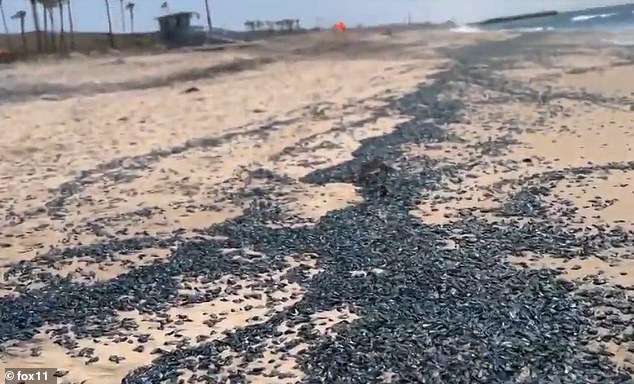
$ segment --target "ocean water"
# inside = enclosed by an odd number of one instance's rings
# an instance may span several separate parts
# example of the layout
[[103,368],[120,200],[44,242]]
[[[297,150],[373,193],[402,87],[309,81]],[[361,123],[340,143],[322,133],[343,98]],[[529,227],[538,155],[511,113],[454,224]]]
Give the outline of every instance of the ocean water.
[[[568,12],[563,12],[556,15],[512,21],[481,26],[476,26],[472,25],[459,27],[455,31],[464,32],[473,32],[474,28],[488,30],[509,30],[523,32],[556,31],[580,31],[597,30],[609,32],[634,32],[634,3],[621,5],[586,9]],[[628,38],[624,43],[632,40]]]
[[563,12],[553,16],[549,16],[484,25],[465,25],[457,27],[453,31],[465,33],[473,33],[485,30],[499,30],[519,32],[540,32],[559,31],[563,32],[590,31],[610,32],[611,37],[604,42],[616,45],[625,45],[630,46],[634,45],[634,3],[606,7],[590,8],[577,11]]
[[520,20],[486,26],[486,28],[505,29],[540,30],[590,30],[595,29],[611,31],[626,29],[634,29],[634,4],[625,4],[623,5],[584,9],[578,11],[564,12],[557,15],[538,18]]

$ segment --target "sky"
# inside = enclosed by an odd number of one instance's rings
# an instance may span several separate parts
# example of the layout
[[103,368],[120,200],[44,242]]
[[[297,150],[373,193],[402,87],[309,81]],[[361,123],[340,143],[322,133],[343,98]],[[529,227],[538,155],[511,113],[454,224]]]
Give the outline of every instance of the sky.
[[[568,10],[625,3],[628,1],[600,0],[209,0],[214,26],[233,29],[244,29],[244,20],[275,20],[287,18],[300,19],[303,26],[310,27],[315,26],[328,27],[341,19],[349,25],[370,25],[405,21],[410,17],[413,22],[441,22],[449,20],[461,23],[481,20],[487,18],[526,12],[545,10]],[[71,0],[76,31],[107,31],[107,24],[105,0]],[[135,32],[152,31],[158,28],[155,17],[165,13],[160,6],[164,0],[135,0]],[[194,20],[195,24],[205,25],[204,0],[170,0],[169,11],[195,11],[201,14],[201,20]],[[33,29],[28,0],[4,0],[3,4],[8,18],[19,10],[27,10],[26,29]],[[118,33],[122,31],[120,0],[109,0],[114,30]],[[9,27],[17,32],[19,24],[16,20],[9,20]],[[129,30],[130,22],[126,13],[126,24]],[[56,28],[59,22],[55,11]]]

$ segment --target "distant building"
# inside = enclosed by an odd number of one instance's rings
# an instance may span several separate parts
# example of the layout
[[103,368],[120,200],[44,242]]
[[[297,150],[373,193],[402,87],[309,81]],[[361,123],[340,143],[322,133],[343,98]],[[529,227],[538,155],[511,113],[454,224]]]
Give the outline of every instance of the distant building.
[[206,40],[206,33],[201,27],[191,26],[191,20],[194,15],[199,16],[197,12],[177,12],[157,17],[159,25],[159,35],[162,43],[169,47],[200,45],[204,44]]

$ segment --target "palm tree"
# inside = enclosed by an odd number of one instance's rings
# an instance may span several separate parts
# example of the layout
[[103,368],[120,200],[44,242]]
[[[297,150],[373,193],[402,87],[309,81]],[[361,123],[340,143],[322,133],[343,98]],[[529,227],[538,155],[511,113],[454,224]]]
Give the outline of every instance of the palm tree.
[[255,22],[253,21],[245,21],[244,24],[245,27],[248,31],[253,32],[255,29]]
[[110,5],[109,0],[105,0],[105,4],[107,17],[109,32],[109,36],[110,44],[111,48],[115,48],[114,36],[113,34],[112,27],[112,23],[110,9]]
[[[44,34],[45,38],[44,43],[48,47],[49,41],[54,51],[56,48],[56,40],[55,35],[54,20],[53,9],[58,6],[58,0],[37,0],[43,8],[44,26]],[[48,33],[48,25],[49,21],[50,23],[50,36]]]
[[50,25],[51,29],[50,30],[51,34],[50,36],[50,40],[53,51],[57,50],[56,49],[56,45],[55,31],[54,20],[53,9],[57,4],[57,0],[41,0],[44,7],[45,15],[47,12],[50,21]]
[[9,33],[9,30],[8,25],[6,20],[6,16],[4,11],[3,4],[2,0],[0,0],[0,13],[3,24],[6,37],[7,41],[7,46],[9,50],[12,50],[12,44],[11,37]]
[[64,33],[64,11],[63,13],[64,7],[63,0],[58,0],[59,15],[60,23],[60,33],[59,44],[60,50],[64,50],[66,49],[66,45]]
[[43,40],[44,50],[48,52],[49,40],[48,23],[47,12],[46,8],[42,2],[42,0],[37,0],[43,8]]
[[121,21],[122,25],[122,30],[125,34],[126,30],[125,13],[124,0],[120,0]]
[[40,27],[39,20],[37,5],[37,1],[35,0],[30,0],[34,25],[36,32],[37,48],[38,52],[42,52],[42,36]]
[[206,17],[208,26],[210,33],[212,30],[212,23],[210,9],[209,4],[209,0],[204,0],[205,4],[206,13]]
[[133,33],[134,33],[134,13],[135,3],[131,2],[128,2],[125,7],[129,12],[130,20],[130,32]]
[[27,42],[25,32],[25,23],[26,11],[22,10],[20,10],[10,18],[13,20],[19,19],[20,21],[20,31],[22,43],[22,47],[24,52],[27,52]]
[[73,50],[75,49],[74,25],[74,24],[71,6],[71,0],[66,0],[67,10],[67,14],[69,23],[70,41],[70,49]]

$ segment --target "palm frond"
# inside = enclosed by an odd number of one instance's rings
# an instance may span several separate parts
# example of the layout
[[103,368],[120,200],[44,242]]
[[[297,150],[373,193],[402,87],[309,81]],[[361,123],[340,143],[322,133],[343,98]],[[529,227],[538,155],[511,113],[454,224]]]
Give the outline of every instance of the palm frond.
[[22,10],[17,12],[12,16],[11,15],[11,19],[20,19],[25,17],[26,15],[26,11]]

